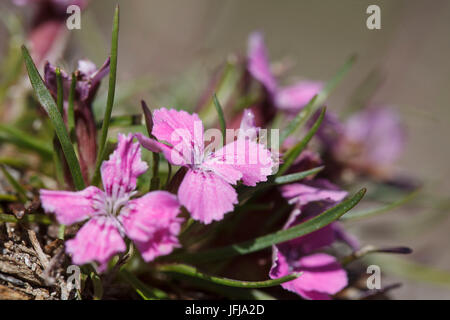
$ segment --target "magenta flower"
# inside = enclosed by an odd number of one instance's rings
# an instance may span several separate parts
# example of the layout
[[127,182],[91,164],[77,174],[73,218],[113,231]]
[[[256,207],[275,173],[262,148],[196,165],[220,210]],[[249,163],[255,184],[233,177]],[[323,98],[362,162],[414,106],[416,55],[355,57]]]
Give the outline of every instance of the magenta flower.
[[[171,164],[183,166],[188,169],[178,189],[178,196],[180,203],[190,211],[192,218],[207,224],[215,220],[221,220],[226,212],[230,212],[238,202],[237,194],[233,186],[240,180],[247,186],[254,186],[261,181],[266,181],[268,175],[272,174],[273,163],[270,152],[264,146],[251,139],[245,138],[239,138],[215,152],[205,149],[203,136],[204,132],[203,125],[197,114],[190,114],[184,111],[170,110],[163,108],[155,111],[153,117],[154,125],[152,131],[152,135],[165,143],[163,143],[139,134],[137,136],[143,147],[155,152],[162,152]],[[249,135],[253,134],[251,129]]]
[[271,70],[266,47],[264,43],[263,35],[258,32],[250,34],[248,46],[248,65],[247,67],[250,74],[265,87],[273,103],[277,108],[288,111],[296,112],[306,105],[311,99],[315,95],[323,88],[323,82],[306,80],[287,87],[280,87]]
[[137,177],[146,171],[148,167],[146,163],[141,160],[141,152],[139,143],[133,143],[133,134],[127,136],[119,134],[117,148],[107,161],[103,162],[101,170],[104,192],[93,185],[79,192],[40,190],[40,197],[44,211],[55,213],[57,220],[63,224],[71,224],[88,220],[73,239],[66,242],[66,252],[72,255],[73,262],[80,265],[95,261],[99,263],[101,271],[105,270],[107,263],[112,256],[126,250],[126,245],[123,238],[126,236],[133,240],[145,261],[150,261],[159,256],[168,254],[175,248],[180,246],[177,237],[183,219],[177,217],[180,207],[175,196],[165,191],[155,191],[134,199]]
[[[271,278],[278,278],[294,272],[303,272],[303,276],[289,282],[282,284],[283,288],[296,293],[307,299],[328,299],[347,285],[347,275],[335,257],[324,253],[317,253],[317,250],[330,245],[337,240],[345,241],[354,249],[358,248],[357,240],[345,233],[339,225],[335,222],[323,228],[311,233],[286,242],[273,247],[273,264],[269,274]],[[344,199],[347,193],[338,189],[337,187],[325,180],[316,180],[305,184],[297,183],[282,187],[282,194],[292,202],[296,203],[296,208],[292,213],[283,229],[287,229],[293,226],[306,221],[326,210]]]

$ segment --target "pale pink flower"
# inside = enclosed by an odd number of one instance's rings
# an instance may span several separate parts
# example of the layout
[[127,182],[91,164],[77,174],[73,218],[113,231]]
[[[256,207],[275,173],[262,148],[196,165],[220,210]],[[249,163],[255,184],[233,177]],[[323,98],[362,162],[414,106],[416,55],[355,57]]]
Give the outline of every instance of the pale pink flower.
[[[236,191],[232,186],[241,180],[246,186],[255,186],[258,182],[267,180],[267,176],[272,174],[273,162],[271,158],[271,152],[253,139],[247,138],[239,138],[214,152],[205,148],[203,136],[203,125],[197,114],[190,114],[185,111],[169,110],[163,108],[155,111],[153,117],[154,124],[152,131],[152,135],[162,142],[137,134],[138,139],[144,147],[154,152],[162,152],[170,163],[188,168],[187,172],[178,188],[178,196],[180,203],[188,209],[193,219],[198,220],[206,224],[210,223],[215,220],[221,220],[225,213],[232,211],[238,200]],[[246,124],[242,125],[246,129]]]
[[281,87],[278,83],[271,70],[266,46],[265,45],[263,36],[260,32],[255,32],[250,35],[248,43],[247,68],[252,77],[261,83],[267,91],[273,103],[277,108],[292,112],[296,112],[306,105],[323,87],[323,83],[319,81],[304,80],[286,87]]
[[88,220],[73,239],[66,242],[66,252],[72,255],[73,262],[80,265],[95,261],[99,263],[101,272],[105,269],[110,258],[116,254],[126,250],[126,245],[123,238],[126,236],[133,240],[145,261],[150,261],[161,255],[167,255],[175,248],[180,246],[177,237],[183,219],[177,217],[180,207],[175,196],[165,191],[155,191],[134,199],[137,177],[146,171],[148,167],[146,163],[141,160],[141,152],[139,143],[133,143],[134,135],[130,134],[126,136],[119,133],[117,148],[110,157],[108,161],[103,162],[101,170],[104,192],[93,185],[79,192],[40,190],[40,196],[43,208],[47,212],[53,212],[59,222],[66,225]]

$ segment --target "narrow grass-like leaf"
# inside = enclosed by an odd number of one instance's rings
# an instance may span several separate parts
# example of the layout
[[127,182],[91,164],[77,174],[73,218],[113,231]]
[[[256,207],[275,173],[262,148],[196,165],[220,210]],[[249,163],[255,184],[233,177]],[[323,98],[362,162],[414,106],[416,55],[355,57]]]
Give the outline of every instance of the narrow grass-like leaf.
[[258,288],[271,287],[279,285],[286,282],[291,281],[301,276],[301,273],[294,273],[277,279],[273,279],[262,281],[244,281],[236,280],[209,275],[201,272],[196,268],[188,265],[182,264],[169,264],[165,265],[159,265],[156,270],[163,272],[178,273],[208,281],[221,285],[234,287],[245,288]]
[[15,195],[9,194],[0,194],[0,202],[14,202],[18,201],[18,199]]
[[280,137],[280,144],[281,146],[286,139],[286,138],[303,126],[304,124],[311,115],[317,99],[318,95],[315,95],[308,103],[295,117],[295,118],[291,120],[287,127],[281,132]]
[[69,93],[68,98],[68,107],[67,120],[69,135],[71,136],[75,136],[74,133],[75,124],[74,107],[75,93],[76,85],[77,81],[76,76],[73,72],[72,74],[71,79],[71,84]]
[[36,138],[14,127],[4,124],[0,124],[0,141],[2,141],[16,145],[18,147],[35,152],[46,158],[51,158],[53,153],[52,146],[45,141]]
[[216,94],[214,94],[213,97],[213,101],[217,112],[220,125],[222,134],[223,144],[224,146],[226,142],[226,124],[222,107],[218,99]]
[[319,92],[318,96],[314,105],[315,106],[313,111],[318,108],[321,104],[323,104],[328,97],[336,87],[342,80],[343,78],[348,72],[351,68],[355,62],[357,58],[356,55],[352,55],[337,72],[325,85],[323,89]]
[[244,255],[271,247],[272,245],[284,242],[310,233],[320,229],[328,225],[339,218],[354,207],[362,198],[367,190],[364,187],[352,197],[343,201],[337,205],[321,214],[303,223],[290,228],[286,230],[281,230],[255,239],[232,245],[195,253],[185,253],[169,256],[168,259],[186,262],[207,262],[221,260],[240,255]]
[[281,185],[294,182],[300,180],[317,173],[323,170],[324,166],[320,166],[309,170],[307,170],[300,172],[286,175],[277,177],[273,180],[273,184],[276,185]]
[[56,103],[59,111],[62,116],[63,114],[63,103],[64,99],[63,94],[63,83],[62,79],[61,70],[58,66],[55,70],[57,87],[57,98]]
[[103,122],[100,138],[99,144],[99,150],[97,155],[96,164],[94,175],[92,181],[92,185],[97,185],[100,180],[100,167],[104,157],[105,148],[107,140],[108,131],[113,107],[114,104],[114,100],[116,81],[117,63],[118,47],[119,19],[119,6],[116,6],[113,22],[111,47],[110,62],[109,83],[106,107]]
[[19,200],[24,203],[27,201],[27,193],[26,191],[20,184],[8,171],[5,167],[4,165],[0,165],[0,169],[7,180],[11,185],[17,193]]
[[85,186],[81,172],[80,166],[66,129],[64,122],[55,102],[45,85],[25,46],[22,46],[22,51],[24,59],[28,72],[31,83],[39,101],[47,113],[49,117],[60,142],[63,151],[72,176],[75,187],[79,190],[83,189]]
[[53,222],[50,217],[46,216],[47,215],[33,214],[25,214],[21,219],[17,219],[14,215],[0,213],[0,222],[4,222],[19,223],[23,222],[26,223],[39,223],[47,225],[53,224]]
[[305,137],[293,147],[288,151],[284,157],[284,162],[281,166],[279,170],[276,174],[276,176],[279,176],[286,172],[292,164],[306,147],[307,145],[319,128],[325,116],[326,108],[323,108],[318,118],[311,128],[307,133]]
[[165,292],[161,290],[147,285],[141,281],[130,272],[124,269],[122,269],[119,274],[122,279],[129,283],[144,300],[165,299],[169,297]]
[[386,213],[394,209],[399,207],[413,199],[420,193],[420,189],[412,192],[403,198],[381,207],[377,208],[370,209],[357,211],[352,212],[345,216],[340,219],[346,221],[350,220],[352,221],[371,217]]

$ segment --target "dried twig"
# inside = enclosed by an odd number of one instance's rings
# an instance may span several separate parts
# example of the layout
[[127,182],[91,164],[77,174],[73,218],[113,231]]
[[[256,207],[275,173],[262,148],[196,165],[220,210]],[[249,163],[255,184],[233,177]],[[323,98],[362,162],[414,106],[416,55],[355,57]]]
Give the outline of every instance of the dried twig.
[[43,251],[38,240],[34,231],[29,229],[30,230],[27,230],[29,238],[33,247],[35,250],[43,268],[45,269],[48,267],[49,263],[49,261],[47,257]]

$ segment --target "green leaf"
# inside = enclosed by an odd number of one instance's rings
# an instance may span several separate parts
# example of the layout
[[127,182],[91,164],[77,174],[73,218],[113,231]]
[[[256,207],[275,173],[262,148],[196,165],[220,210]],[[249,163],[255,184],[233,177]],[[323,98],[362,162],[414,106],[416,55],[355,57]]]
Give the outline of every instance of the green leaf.
[[49,117],[60,142],[68,165],[72,176],[75,187],[79,190],[84,189],[85,186],[81,172],[80,166],[66,129],[64,122],[56,104],[44,83],[25,46],[22,46],[22,52],[30,80],[37,97],[39,101],[47,113]]
[[14,202],[18,201],[18,199],[15,195],[9,194],[0,194],[0,202]]
[[53,222],[50,217],[46,216],[47,215],[31,214],[25,214],[21,219],[17,219],[15,216],[8,214],[4,214],[0,213],[0,222],[6,222],[19,223],[23,222],[28,223],[39,223],[43,224],[48,225],[52,224]]
[[73,72],[72,74],[71,79],[71,84],[68,99],[68,108],[67,119],[69,135],[70,135],[71,137],[74,132],[75,125],[74,106],[75,95],[76,85],[77,81],[76,76]]
[[286,139],[286,138],[303,126],[306,121],[311,115],[317,99],[318,95],[315,95],[308,103],[295,117],[282,132],[280,136],[280,144],[281,146]]
[[107,138],[114,100],[116,81],[117,64],[118,44],[119,22],[119,8],[120,7],[116,6],[113,22],[111,48],[110,61],[109,84],[106,107],[103,122],[99,144],[99,149],[96,162],[96,166],[94,174],[92,181],[92,185],[97,185],[100,180],[100,167],[103,160]]
[[323,108],[318,118],[311,128],[307,133],[305,137],[287,152],[284,157],[284,163],[281,165],[280,170],[276,174],[276,176],[279,176],[286,172],[304,149],[315,134],[319,128],[325,116],[326,108]]
[[295,279],[299,277],[302,273],[295,273],[276,279],[267,280],[263,281],[243,281],[224,278],[208,275],[199,271],[197,268],[188,265],[182,264],[169,264],[165,265],[159,265],[156,270],[163,272],[178,273],[192,277],[212,282],[216,284],[227,286],[243,288],[258,288],[271,287],[276,286],[281,284]]
[[45,141],[36,138],[12,126],[0,124],[0,141],[4,141],[15,145],[18,147],[35,152],[46,158],[51,158],[53,153],[52,146]]
[[413,199],[419,194],[420,190],[415,190],[403,198],[391,203],[381,207],[364,210],[356,211],[352,212],[345,216],[340,219],[344,221],[352,220],[352,221],[366,218],[376,216],[381,214],[386,213],[398,207],[399,207]]
[[309,170],[307,170],[300,172],[286,175],[277,177],[273,180],[273,184],[276,185],[281,185],[294,182],[315,174],[319,172],[324,169],[324,166],[320,166]]
[[61,70],[58,66],[55,70],[57,86],[57,98],[56,103],[59,111],[62,116],[63,114],[63,103],[64,99],[63,92],[63,83],[61,74]]
[[124,269],[122,269],[119,274],[122,279],[129,283],[144,300],[165,299],[169,296],[163,291],[159,289],[149,286],[141,281],[130,272]]
[[227,144],[226,143],[226,124],[223,112],[222,106],[221,106],[216,94],[214,94],[213,97],[214,104],[217,112],[221,129],[222,133],[223,145]]
[[355,62],[357,58],[356,55],[352,55],[337,72],[334,77],[327,82],[324,87],[319,93],[315,103],[313,109],[317,109],[319,106],[323,104],[328,97],[334,90],[351,68]]
[[8,171],[5,167],[4,165],[0,165],[0,168],[3,174],[8,181],[17,193],[18,196],[21,202],[24,203],[27,201],[27,193],[26,191],[20,184]]
[[301,224],[292,227],[286,230],[281,230],[255,239],[232,245],[195,253],[185,253],[169,256],[168,259],[173,260],[177,260],[185,262],[207,262],[226,259],[234,256],[247,254],[271,247],[272,245],[284,242],[310,233],[320,229],[335,221],[356,205],[361,200],[367,190],[363,188],[352,197],[340,203],[334,207],[315,217]]

